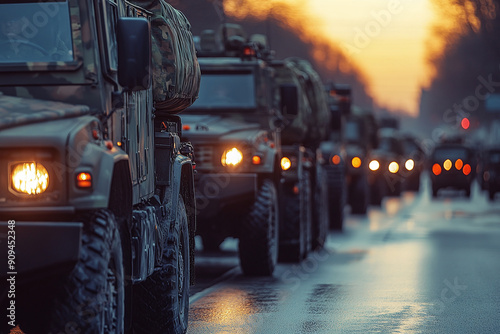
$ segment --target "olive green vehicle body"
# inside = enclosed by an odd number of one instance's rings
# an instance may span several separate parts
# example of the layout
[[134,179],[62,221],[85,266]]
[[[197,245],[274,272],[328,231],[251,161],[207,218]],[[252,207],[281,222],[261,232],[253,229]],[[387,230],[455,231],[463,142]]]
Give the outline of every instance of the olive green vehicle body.
[[[123,253],[126,299],[126,315],[130,315],[130,287],[147,279],[158,264],[170,226],[176,224],[179,194],[183,199],[187,211],[190,248],[194,248],[195,217],[194,180],[189,150],[179,153],[184,147],[180,140],[180,120],[170,115],[155,115],[150,71],[151,49],[149,22],[153,13],[123,0],[68,0],[55,3],[33,2],[26,15],[39,34],[64,22],[58,29],[66,33],[71,46],[67,61],[56,61],[44,56],[39,60],[14,62],[0,57],[0,242],[3,262],[8,221],[15,221],[17,285],[21,291],[24,284],[64,275],[71,271],[78,259],[85,221],[79,221],[80,213],[103,209],[112,211],[119,225]],[[49,184],[45,192],[35,195],[22,194],[14,189],[10,175],[15,164],[34,161],[43,164],[49,175]],[[127,55],[134,54],[119,42],[129,41],[130,29],[137,21],[147,34],[137,32],[135,48],[142,50],[134,56],[144,61],[145,67],[132,70],[133,66],[121,60],[120,47]],[[82,172],[91,174],[92,187],[78,187],[75,176]],[[1,275],[7,274],[7,263],[1,262]],[[194,260],[191,252],[190,269],[193,283]],[[127,33],[118,31],[122,26],[129,29]],[[37,21],[39,17],[47,18],[46,22]],[[147,220],[139,218],[146,212]],[[1,298],[6,296],[2,287]]]
[[[196,173],[195,178],[198,226],[197,231],[207,243],[211,237],[217,245],[227,237],[240,237],[242,221],[257,197],[262,180],[270,179],[278,186],[280,177],[279,162],[281,155],[280,136],[273,121],[277,118],[277,110],[273,109],[271,79],[273,72],[263,60],[254,58],[244,59],[237,57],[200,57],[199,61],[202,74],[202,86],[199,99],[182,116],[182,121],[185,127],[182,138],[191,142],[195,148]],[[222,88],[225,84],[221,80],[232,80],[239,81],[239,75],[248,76],[249,92],[247,105],[240,105],[237,100],[229,101],[226,106],[208,106],[208,102],[202,98],[203,82],[211,77],[215,86],[219,81]],[[236,166],[223,166],[221,158],[225,151],[234,147],[238,148],[243,154],[242,163]],[[257,155],[261,161],[257,164],[253,163],[252,158]]]

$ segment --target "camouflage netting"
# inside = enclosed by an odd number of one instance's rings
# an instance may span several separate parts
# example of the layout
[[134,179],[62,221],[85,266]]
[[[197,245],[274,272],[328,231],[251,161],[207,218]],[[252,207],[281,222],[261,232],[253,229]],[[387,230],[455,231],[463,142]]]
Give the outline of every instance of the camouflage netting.
[[163,0],[131,0],[137,5],[154,13],[151,23],[152,35],[153,96],[155,103],[156,113],[166,112],[171,114],[180,112],[192,104],[198,96],[201,73],[197,59],[190,23],[182,12],[174,8]]

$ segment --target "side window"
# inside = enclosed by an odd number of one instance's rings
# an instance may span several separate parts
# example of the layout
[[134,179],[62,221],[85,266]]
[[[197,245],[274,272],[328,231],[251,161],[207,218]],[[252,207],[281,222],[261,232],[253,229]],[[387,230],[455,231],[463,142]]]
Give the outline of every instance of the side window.
[[116,36],[116,26],[118,15],[118,10],[116,0],[106,0],[104,8],[106,17],[109,24],[104,25],[104,30],[107,47],[107,58],[108,68],[113,71],[117,71],[118,55]]

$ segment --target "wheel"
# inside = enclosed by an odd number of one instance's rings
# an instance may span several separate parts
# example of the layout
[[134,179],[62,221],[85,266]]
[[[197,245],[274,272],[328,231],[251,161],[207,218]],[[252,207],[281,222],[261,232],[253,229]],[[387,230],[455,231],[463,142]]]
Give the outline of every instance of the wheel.
[[490,201],[494,201],[495,199],[495,191],[494,191],[490,189],[489,192],[489,199]]
[[245,275],[252,275],[271,276],[277,263],[278,251],[278,238],[279,220],[276,188],[271,180],[266,179],[263,182],[256,199],[250,210],[249,214],[244,219],[241,227],[239,239],[239,251],[240,263],[242,270]]
[[175,225],[169,227],[168,235],[164,245],[161,266],[155,269],[154,273],[143,282],[134,287],[134,299],[133,322],[134,333],[168,333],[177,334],[186,332],[188,323],[190,274],[189,273],[189,261],[190,257],[188,223],[186,210],[183,199],[179,195],[177,213]]
[[470,185],[469,187],[465,189],[465,194],[466,198],[470,198],[471,196],[471,190]]
[[344,206],[342,202],[343,201],[337,201],[332,203],[331,201],[329,204],[329,219],[330,223],[329,225],[332,230],[342,231],[343,229],[344,214],[343,212]]
[[352,190],[349,195],[350,200],[351,212],[354,214],[366,214],[367,212],[369,200],[369,190],[367,181],[364,175],[356,179],[355,183],[351,186],[350,190]]
[[49,326],[52,333],[66,332],[69,328],[76,333],[124,333],[124,289],[123,258],[119,231],[113,214],[108,210],[100,210],[84,215],[84,226],[79,260],[72,271],[62,284],[56,293]]
[[329,221],[328,198],[328,192],[326,174],[322,171],[318,171],[317,176],[316,185],[314,193],[314,199],[313,220],[311,244],[313,250],[317,250],[322,249],[325,243],[329,229]]
[[279,260],[285,262],[299,262],[306,257],[308,252],[310,239],[309,234],[311,223],[311,194],[309,173],[305,172],[299,187],[299,194],[295,194],[293,191],[294,184],[284,184],[281,199],[283,201],[280,230],[279,255]]
[[440,189],[433,187],[432,188],[432,196],[433,198],[437,198],[438,196],[438,190]]

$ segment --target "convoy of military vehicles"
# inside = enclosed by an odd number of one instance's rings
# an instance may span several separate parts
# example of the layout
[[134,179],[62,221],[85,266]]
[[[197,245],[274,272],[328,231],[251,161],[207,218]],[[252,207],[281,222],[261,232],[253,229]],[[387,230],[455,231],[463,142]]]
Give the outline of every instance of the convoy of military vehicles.
[[377,125],[373,114],[351,105],[351,87],[337,84],[324,85],[309,61],[297,58],[275,59],[263,35],[247,36],[240,26],[224,23],[218,31],[204,30],[196,44],[185,16],[164,1],[142,0],[70,0],[62,1],[2,1],[0,15],[19,21],[24,28],[2,37],[0,55],[0,231],[2,281],[13,282],[1,290],[1,308],[11,310],[7,328],[3,321],[0,332],[6,332],[18,325],[27,332],[125,333],[185,333],[187,329],[190,285],[194,284],[195,236],[200,236],[204,250],[217,250],[227,237],[238,238],[240,265],[245,275],[272,275],[278,261],[299,262],[324,246],[329,229],[342,230],[346,203],[353,213],[366,214],[369,203],[380,204],[383,194],[374,194],[373,185],[385,181],[370,174],[370,160],[378,150]]

